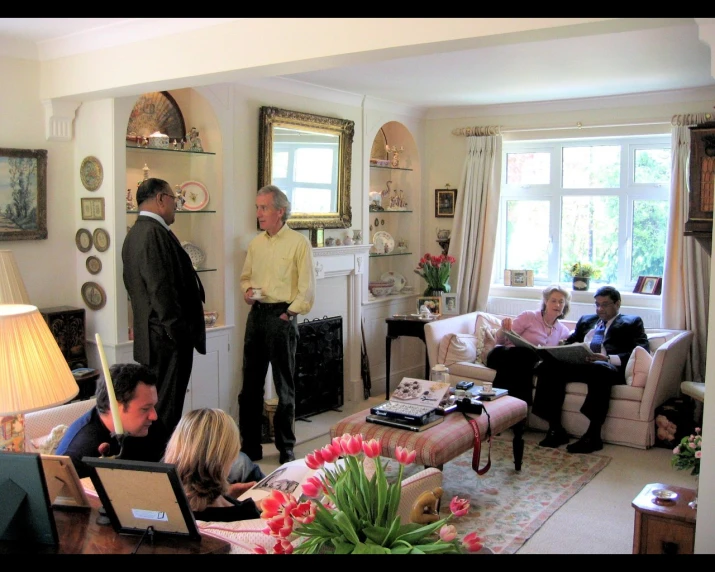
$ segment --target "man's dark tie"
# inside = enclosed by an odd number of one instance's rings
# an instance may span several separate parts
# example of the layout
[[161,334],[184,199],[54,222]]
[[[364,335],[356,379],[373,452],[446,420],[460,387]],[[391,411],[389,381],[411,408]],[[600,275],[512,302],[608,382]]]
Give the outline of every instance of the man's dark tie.
[[605,330],[605,323],[600,320],[597,326],[593,337],[590,343],[590,349],[595,353],[602,353],[602,350],[601,350],[604,338]]

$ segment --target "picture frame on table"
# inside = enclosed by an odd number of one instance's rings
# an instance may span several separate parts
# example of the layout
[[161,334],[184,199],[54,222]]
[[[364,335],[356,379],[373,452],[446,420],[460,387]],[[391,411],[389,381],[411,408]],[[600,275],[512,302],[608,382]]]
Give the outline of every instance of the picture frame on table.
[[447,315],[459,315],[459,308],[458,301],[456,293],[443,293],[441,297],[442,301],[442,314]]
[[435,217],[442,218],[453,218],[455,215],[455,210],[457,193],[457,189],[435,189]]
[[105,207],[104,198],[81,198],[81,210],[82,220],[105,220]]
[[417,312],[420,313],[420,309],[424,304],[430,310],[431,314],[436,315],[441,315],[442,311],[442,298],[438,296],[421,296],[417,298]]
[[662,277],[652,276],[639,276],[633,292],[636,293],[651,295],[660,295],[662,288]]
[[0,148],[0,211],[7,223],[0,226],[0,240],[34,240],[47,239],[47,149],[22,149]]

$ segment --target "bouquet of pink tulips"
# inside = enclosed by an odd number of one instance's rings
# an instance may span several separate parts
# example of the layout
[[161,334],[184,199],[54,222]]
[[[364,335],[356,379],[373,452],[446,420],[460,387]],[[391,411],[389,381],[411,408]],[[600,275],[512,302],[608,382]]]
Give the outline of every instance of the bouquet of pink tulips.
[[[482,548],[481,540],[473,531],[459,543],[455,526],[446,523],[453,517],[462,516],[468,512],[470,502],[455,496],[450,503],[451,514],[431,524],[402,523],[397,513],[400,500],[403,467],[414,462],[416,453],[398,446],[396,450],[399,472],[396,483],[388,484],[380,457],[381,443],[377,440],[364,441],[361,435],[346,435],[332,440],[330,444],[307,455],[305,460],[309,468],[323,470],[320,475],[316,474],[303,485],[303,496],[309,499],[298,503],[292,496],[276,490],[263,500],[261,517],[268,522],[263,533],[276,537],[273,553],[308,553],[329,552],[337,554],[423,554],[476,552]],[[376,471],[369,480],[362,462],[365,457],[374,459]],[[258,547],[255,552],[266,553],[265,549]]]

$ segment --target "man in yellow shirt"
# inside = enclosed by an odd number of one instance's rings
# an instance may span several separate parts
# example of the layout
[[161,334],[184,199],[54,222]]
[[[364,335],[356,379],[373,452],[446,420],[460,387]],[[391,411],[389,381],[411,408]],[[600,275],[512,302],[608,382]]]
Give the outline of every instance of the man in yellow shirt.
[[[256,201],[256,215],[262,232],[250,242],[240,281],[246,303],[252,306],[247,320],[244,347],[242,388],[238,398],[239,410],[239,426],[242,442],[242,450],[254,461],[262,459],[261,443],[265,376],[270,362],[274,383],[279,401],[273,418],[275,441],[281,464],[294,460],[295,385],[294,380],[298,332],[297,315],[309,313],[314,303],[315,287],[314,265],[311,245],[307,237],[287,226],[286,222],[290,214],[291,204],[286,195],[277,186],[269,185],[258,190]],[[254,295],[254,288],[260,288],[260,298]]]

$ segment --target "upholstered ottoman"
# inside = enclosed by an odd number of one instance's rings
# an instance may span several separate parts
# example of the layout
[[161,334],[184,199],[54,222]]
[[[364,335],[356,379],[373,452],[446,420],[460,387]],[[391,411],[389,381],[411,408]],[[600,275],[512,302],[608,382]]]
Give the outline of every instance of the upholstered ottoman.
[[[364,439],[380,439],[382,446],[381,456],[394,458],[397,445],[417,452],[415,463],[442,469],[443,465],[466,451],[473,449],[474,443],[474,434],[471,425],[460,411],[448,414],[443,422],[422,432],[415,432],[367,422],[365,417],[371,412],[368,408],[345,418],[332,426],[330,430],[331,439],[346,434],[362,434]],[[492,435],[496,435],[510,428],[514,432],[513,449],[515,469],[520,471],[523,455],[523,434],[527,413],[527,402],[511,396],[504,396],[493,401],[485,402],[484,406],[489,415]],[[477,420],[482,440],[482,467],[488,454],[487,433],[487,412],[479,415],[469,415]]]

